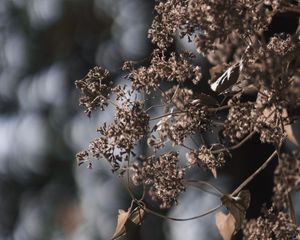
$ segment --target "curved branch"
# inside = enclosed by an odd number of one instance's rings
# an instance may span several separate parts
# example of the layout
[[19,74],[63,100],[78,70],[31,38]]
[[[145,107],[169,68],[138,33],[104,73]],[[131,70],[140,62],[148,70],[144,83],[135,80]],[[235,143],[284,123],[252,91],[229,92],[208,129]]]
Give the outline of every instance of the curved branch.
[[169,217],[161,214],[155,211],[148,208],[143,204],[142,204],[139,202],[137,202],[138,206],[145,210],[147,212],[158,217],[162,218],[166,220],[179,221],[187,221],[197,219],[205,216],[210,214],[219,209],[224,205],[222,204],[220,204],[216,207],[211,209],[206,212],[199,215],[187,218],[181,218]]
[[[183,184],[186,185],[192,186],[200,189],[206,192],[210,193],[219,197],[222,197],[224,194],[219,188],[208,182],[199,180],[183,180]],[[217,192],[211,192],[203,189],[201,185],[206,185],[215,190]]]

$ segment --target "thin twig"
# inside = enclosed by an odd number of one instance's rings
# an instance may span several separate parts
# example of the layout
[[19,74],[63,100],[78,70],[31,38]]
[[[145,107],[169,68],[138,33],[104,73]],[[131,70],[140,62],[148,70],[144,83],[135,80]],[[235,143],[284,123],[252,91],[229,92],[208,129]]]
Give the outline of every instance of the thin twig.
[[172,115],[177,115],[187,112],[185,111],[179,111],[177,112],[171,112],[164,114],[163,115],[152,118],[149,120],[151,121],[163,118],[164,117]]
[[215,112],[223,110],[230,108],[230,106],[229,105],[226,105],[222,106],[214,108],[208,108],[204,110],[207,110],[209,112]]
[[143,192],[141,198],[137,201],[143,201],[145,197],[146,193],[146,187],[143,183]]
[[206,212],[199,215],[187,218],[181,218],[169,217],[161,214],[155,211],[148,208],[144,205],[138,202],[137,204],[143,209],[147,212],[158,217],[162,218],[166,220],[179,221],[187,221],[197,219],[205,216],[208,215],[213,212],[219,209],[224,205],[220,204],[216,207],[211,209]]
[[153,108],[158,107],[165,107],[165,104],[159,104],[155,105],[152,105],[148,108],[144,111],[147,112]]
[[[183,184],[186,185],[193,186],[202,190],[210,193],[219,197],[222,197],[224,194],[219,188],[208,182],[199,180],[183,180]],[[202,185],[206,185],[215,190],[217,192],[215,193],[208,191],[207,191],[200,187]]]
[[257,132],[253,131],[248,135],[241,141],[237,144],[227,148],[218,149],[211,152],[214,154],[217,154],[224,151],[233,150],[239,148],[241,146],[251,138],[251,137]]
[[228,148],[229,150],[233,150],[238,148],[250,139],[256,132],[254,131],[252,131],[249,135],[245,137],[242,141],[235,145]]
[[[203,217],[217,210],[223,206],[223,204],[219,204],[218,206],[207,211],[206,212],[199,215],[187,218],[179,218],[169,217],[161,214],[153,210],[146,207],[143,201],[139,200],[138,201],[129,187],[128,184],[124,184],[132,199],[132,201],[129,209],[131,209],[134,201],[139,207],[143,209],[147,212],[151,214],[167,220],[180,221],[187,221],[192,220]],[[218,191],[219,191],[216,187],[209,184],[211,186],[217,190]],[[144,193],[142,198],[143,200],[144,195]]]
[[281,12],[292,12],[300,14],[300,9],[298,8],[296,7],[298,6],[294,6],[292,7],[287,6],[282,8],[278,11]]
[[130,185],[130,180],[129,173],[130,167],[129,163],[130,159],[130,151],[127,151],[127,174],[126,173],[127,177],[127,184],[125,184],[126,188],[128,191],[133,201],[137,198],[135,197],[133,192],[130,188],[129,183]]
[[179,84],[178,84],[175,90],[173,95],[170,100],[171,103],[173,103],[173,100],[177,94],[178,90],[180,86]]
[[197,143],[195,139],[191,136],[190,137],[191,139],[195,146],[195,147],[199,148],[199,145],[201,145]]
[[101,95],[97,95],[99,96],[95,97],[91,103],[92,104],[99,100],[99,98],[100,98],[112,104],[113,106],[118,107],[118,105],[112,101],[105,97]]
[[224,125],[224,123],[223,122],[219,122],[214,120],[212,120],[213,125],[216,126],[223,127]]
[[275,150],[263,164],[251,175],[236,188],[231,194],[233,196],[240,192],[249,182],[253,180],[255,176],[259,174],[262,170],[264,170],[271,161],[277,154],[277,150]]
[[288,210],[289,208],[289,212],[292,222],[297,226],[296,214],[295,211],[291,197],[290,192],[289,192],[287,196],[288,203],[289,207]]
[[182,143],[182,144],[179,145],[187,149],[188,150],[193,151],[194,149],[189,147]]
[[156,86],[156,90],[157,89],[161,92],[162,96],[166,98],[167,101],[171,100],[169,98],[162,89],[158,86]]

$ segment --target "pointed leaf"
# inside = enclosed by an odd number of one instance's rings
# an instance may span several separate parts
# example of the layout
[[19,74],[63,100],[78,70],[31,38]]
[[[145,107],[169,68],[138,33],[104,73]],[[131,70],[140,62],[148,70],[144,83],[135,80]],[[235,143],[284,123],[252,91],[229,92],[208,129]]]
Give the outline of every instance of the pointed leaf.
[[218,74],[217,70],[221,69],[218,64],[216,67],[215,67],[210,71],[211,75],[211,82],[210,86],[212,90],[218,93],[221,93],[230,87],[234,85],[237,81],[239,77],[239,64],[234,64],[225,71],[222,75],[218,75]]
[[218,229],[220,234],[223,238],[225,240],[230,240],[232,237],[235,231],[235,219],[231,213],[228,213],[227,215],[222,212],[219,212],[215,214],[215,219],[216,225]]
[[119,209],[119,211],[118,216],[116,229],[113,235],[112,240],[118,239],[120,237],[126,234],[125,224],[128,218],[130,213],[130,209],[127,211],[125,211],[121,209]]
[[130,231],[135,227],[138,225],[141,225],[145,212],[146,211],[142,208],[138,206],[139,207],[136,207],[132,212],[130,207],[126,213],[125,211],[121,209],[120,208],[117,222],[117,226],[114,234],[112,238],[112,240],[114,240],[118,239]]

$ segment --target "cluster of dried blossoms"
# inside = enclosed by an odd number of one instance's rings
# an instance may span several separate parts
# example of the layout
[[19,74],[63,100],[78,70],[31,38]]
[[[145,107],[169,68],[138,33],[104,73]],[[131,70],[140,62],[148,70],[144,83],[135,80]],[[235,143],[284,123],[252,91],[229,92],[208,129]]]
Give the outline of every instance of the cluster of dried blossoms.
[[243,228],[244,238],[248,240],[267,239],[265,240],[280,239],[299,239],[299,232],[300,230],[295,223],[293,223],[288,213],[281,211],[276,210],[276,207],[273,206],[269,209],[263,209],[263,215],[258,218],[254,220],[250,220]]
[[[85,107],[88,116],[96,109],[104,110],[109,105],[115,108],[114,120],[109,124],[105,124],[98,129],[100,136],[91,142],[88,149],[77,154],[79,164],[87,161],[91,167],[91,159],[106,158],[111,165],[113,171],[131,178],[134,184],[142,184],[153,200],[158,202],[161,208],[170,208],[181,192],[185,190],[184,179],[190,170],[196,168],[208,169],[217,178],[217,169],[225,165],[225,156],[230,156],[230,152],[255,134],[260,137],[261,142],[273,144],[279,152],[282,143],[287,137],[291,139],[290,125],[297,116],[300,105],[300,43],[299,30],[292,33],[276,33],[270,37],[265,34],[272,20],[279,14],[292,12],[299,14],[300,10],[297,1],[277,0],[241,0],[229,1],[209,0],[166,0],[157,2],[155,9],[157,13],[149,30],[149,37],[155,46],[148,63],[142,66],[126,61],[122,69],[126,72],[125,78],[130,82],[130,88],[112,83],[107,70],[95,66],[82,80],[76,81],[76,85],[83,93],[79,104]],[[275,175],[274,199],[280,202],[266,216],[249,223],[249,229],[244,231],[248,239],[256,239],[257,230],[274,223],[280,226],[272,234],[279,239],[295,229],[290,223],[290,216],[283,212],[289,207],[284,200],[289,193],[299,188],[299,153],[290,156],[284,155],[280,160]],[[174,47],[174,41],[184,37],[194,43],[197,53],[171,51]],[[215,66],[210,69],[210,80],[206,81],[202,76],[201,67],[195,63],[194,58],[204,56]],[[149,148],[147,156],[136,156],[137,145],[145,143],[146,138]],[[216,135],[217,142],[206,142],[201,136],[213,133]],[[187,153],[185,158],[173,150],[181,149]],[[272,214],[276,209],[280,214]],[[196,137],[202,141],[193,141]],[[266,240],[270,235],[266,234]]]
[[285,209],[289,207],[289,194],[296,191],[300,189],[300,151],[296,151],[291,154],[283,154],[279,160],[279,163],[274,173],[274,202],[279,209],[285,208]]
[[173,201],[177,196],[184,188],[182,181],[185,174],[185,170],[178,167],[178,153],[174,152],[170,152],[163,154],[157,159],[153,156],[147,158],[139,157],[139,163],[133,164],[133,170],[132,179],[136,185],[141,184],[150,185],[149,194],[152,198],[154,200],[161,203],[160,206],[162,208],[167,208],[171,207]]

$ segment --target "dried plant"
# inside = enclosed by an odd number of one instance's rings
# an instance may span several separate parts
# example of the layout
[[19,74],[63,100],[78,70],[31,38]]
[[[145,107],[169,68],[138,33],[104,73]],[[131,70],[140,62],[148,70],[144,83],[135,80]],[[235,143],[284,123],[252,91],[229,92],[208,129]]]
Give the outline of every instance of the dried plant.
[[[299,115],[300,101],[300,36],[298,30],[292,33],[280,32],[267,37],[266,33],[273,19],[280,13],[300,15],[300,6],[297,1],[277,0],[244,0],[226,1],[212,0],[208,1],[198,0],[166,0],[157,2],[155,9],[157,13],[149,30],[149,37],[154,45],[154,49],[147,63],[143,65],[128,61],[124,63],[123,70],[130,86],[114,84],[107,70],[96,66],[81,80],[75,82],[77,88],[81,89],[80,105],[84,106],[87,115],[98,109],[105,111],[109,104],[115,109],[114,120],[109,124],[105,123],[97,129],[101,136],[90,142],[86,150],[75,155],[79,164],[86,162],[91,168],[93,159],[106,159],[110,164],[114,173],[129,180],[127,188],[137,209],[171,220],[188,220],[203,216],[214,211],[219,207],[198,216],[182,219],[164,216],[148,207],[146,203],[147,195],[162,208],[171,208],[189,184],[188,171],[200,168],[208,170],[217,178],[217,173],[231,156],[230,151],[239,147],[256,134],[262,143],[272,144],[275,150],[269,158],[231,194],[220,195],[221,204],[229,209],[229,215],[217,215],[217,225],[224,239],[230,239],[242,227],[245,239],[290,239],[300,237],[294,214],[290,193],[299,190],[300,182],[300,154],[299,145],[290,126]],[[250,193],[241,190],[277,156],[280,161],[275,171],[273,206],[257,219],[246,222],[245,217],[250,201]],[[171,47],[176,39],[186,37],[194,44],[197,53],[170,51]],[[208,83],[202,76],[202,67],[193,60],[201,55],[206,57],[214,65],[210,70],[210,79]],[[283,153],[282,144],[289,139],[299,149],[293,154]],[[199,144],[193,139],[212,132],[216,134],[216,142],[210,143],[203,141]],[[142,185],[144,190],[140,200],[134,195],[130,181],[137,185]],[[148,155],[136,156],[137,146],[148,142]],[[124,235],[124,225],[131,211],[129,211],[117,228]],[[177,153],[179,148],[186,152],[186,159]],[[204,90],[205,83],[210,85],[211,91]],[[153,96],[159,99],[160,103],[153,103]]]

